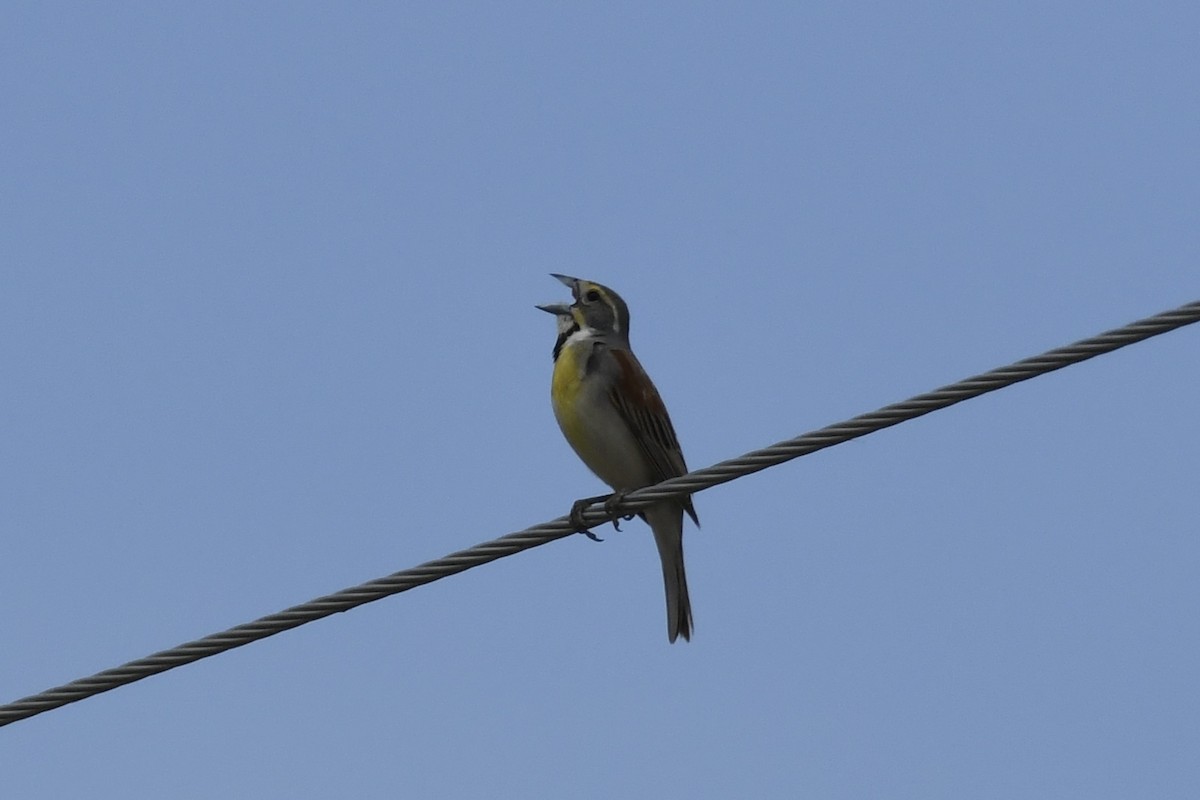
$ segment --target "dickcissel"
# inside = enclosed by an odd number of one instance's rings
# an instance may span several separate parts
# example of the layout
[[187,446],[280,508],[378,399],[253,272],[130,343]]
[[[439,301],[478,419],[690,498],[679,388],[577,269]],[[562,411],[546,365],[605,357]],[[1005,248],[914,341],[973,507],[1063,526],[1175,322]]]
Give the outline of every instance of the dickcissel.
[[[687,473],[687,467],[673,426],[658,391],[629,346],[629,308],[616,291],[594,282],[556,274],[552,275],[571,289],[574,303],[537,306],[557,316],[558,336],[555,346],[551,396],[555,417],[566,439],[587,467],[614,490],[613,499],[619,499],[623,493]],[[684,511],[699,525],[690,497],[682,497],[653,505],[638,513],[651,527],[661,560],[666,594],[668,635],[672,643],[680,636],[689,641],[692,629],[692,616],[686,580],[682,536]],[[576,518],[581,508],[577,507],[571,517]]]

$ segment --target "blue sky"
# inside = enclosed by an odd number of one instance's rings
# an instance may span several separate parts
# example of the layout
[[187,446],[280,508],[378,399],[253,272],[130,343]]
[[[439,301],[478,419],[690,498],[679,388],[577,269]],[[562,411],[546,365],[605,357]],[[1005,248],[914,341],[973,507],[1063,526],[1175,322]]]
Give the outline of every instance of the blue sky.
[[[563,443],[548,406],[553,321],[532,306],[566,296],[549,271],[595,279],[619,290],[631,306],[633,344],[667,401],[691,466],[700,467],[1200,297],[1200,71],[1195,4],[162,4],[9,4],[0,15],[3,110],[0,330],[0,703],[566,513],[573,499],[604,490]],[[685,533],[696,638],[668,646],[655,548],[638,521],[598,543],[571,538],[2,729],[0,767],[11,797],[768,797],[1193,797],[1200,782],[1200,543],[1196,535],[1200,329],[1186,329],[696,496],[703,528]]]

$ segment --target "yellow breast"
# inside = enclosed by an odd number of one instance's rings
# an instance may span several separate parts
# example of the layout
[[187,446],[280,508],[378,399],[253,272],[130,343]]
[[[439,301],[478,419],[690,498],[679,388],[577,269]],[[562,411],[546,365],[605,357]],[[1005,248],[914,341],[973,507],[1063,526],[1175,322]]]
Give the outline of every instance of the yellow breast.
[[645,459],[635,437],[622,417],[606,396],[602,376],[586,374],[587,360],[592,354],[592,343],[585,340],[570,343],[561,350],[552,376],[552,399],[556,419],[568,443],[589,469],[612,488],[626,490],[654,483]]
[[580,351],[589,349],[569,345],[563,348],[555,362],[552,378],[551,393],[553,409],[557,420],[565,436],[574,447],[578,448],[586,436],[585,421],[580,412],[580,401],[584,387],[583,378],[585,365]]

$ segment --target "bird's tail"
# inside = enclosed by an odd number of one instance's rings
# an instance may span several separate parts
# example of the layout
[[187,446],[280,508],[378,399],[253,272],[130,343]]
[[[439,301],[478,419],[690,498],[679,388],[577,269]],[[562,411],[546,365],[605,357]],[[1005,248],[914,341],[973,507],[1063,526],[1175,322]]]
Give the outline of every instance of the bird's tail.
[[668,636],[672,644],[680,636],[689,641],[692,630],[692,615],[686,577],[682,537],[683,521],[683,507],[676,503],[665,503],[647,508],[643,513],[652,530],[661,561],[666,595]]

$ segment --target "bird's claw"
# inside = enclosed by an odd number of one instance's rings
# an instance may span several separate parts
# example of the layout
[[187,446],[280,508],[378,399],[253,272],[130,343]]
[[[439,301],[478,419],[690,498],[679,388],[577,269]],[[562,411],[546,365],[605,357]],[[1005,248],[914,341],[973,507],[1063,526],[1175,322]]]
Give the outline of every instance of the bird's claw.
[[605,512],[612,516],[612,523],[615,530],[620,531],[619,523],[622,518],[627,521],[634,518],[634,514],[622,515],[617,512],[617,508],[623,501],[627,492],[623,491],[617,491],[607,497],[604,503]]
[[583,513],[590,505],[600,498],[585,498],[577,501],[573,504],[569,517],[570,522],[578,532],[583,534],[593,541],[598,542],[604,541],[590,530],[583,519]]
[[615,530],[620,531],[620,519],[631,520],[637,515],[632,513],[623,515],[618,512],[618,508],[628,492],[618,491],[608,495],[604,495],[577,500],[573,505],[569,517],[569,521],[576,530],[594,541],[604,541],[599,537],[591,532],[583,518],[583,514],[592,504],[602,501],[606,513],[612,517],[611,521]]

